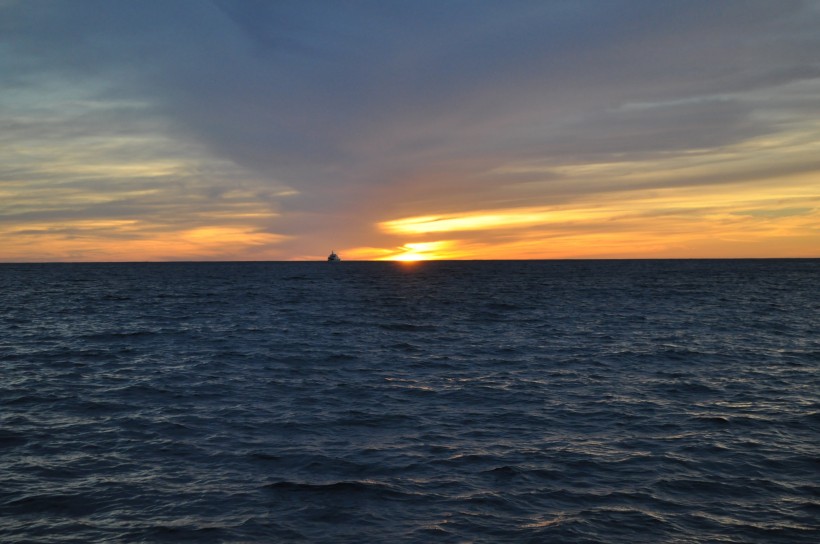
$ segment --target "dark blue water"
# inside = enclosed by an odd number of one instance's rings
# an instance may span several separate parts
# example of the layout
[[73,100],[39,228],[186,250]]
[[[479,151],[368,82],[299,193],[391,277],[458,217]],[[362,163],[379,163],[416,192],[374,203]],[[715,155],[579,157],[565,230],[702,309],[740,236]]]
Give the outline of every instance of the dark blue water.
[[0,265],[0,541],[5,542],[744,542],[820,542],[820,262],[816,260],[759,261],[435,262],[406,265],[390,263],[249,263]]

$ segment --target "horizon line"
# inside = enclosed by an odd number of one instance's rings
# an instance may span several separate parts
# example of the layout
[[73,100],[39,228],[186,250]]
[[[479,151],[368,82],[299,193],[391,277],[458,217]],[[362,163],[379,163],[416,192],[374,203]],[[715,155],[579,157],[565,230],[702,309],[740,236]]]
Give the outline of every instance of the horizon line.
[[[798,256],[794,257],[667,257],[625,258],[572,258],[510,259],[430,259],[408,260],[362,260],[346,259],[339,262],[368,263],[382,263],[415,264],[429,262],[524,262],[551,261],[555,262],[568,261],[739,261],[758,260],[820,260],[820,256]],[[25,264],[185,264],[208,263],[323,263],[328,261],[323,259],[309,260],[286,260],[160,260],[138,261],[9,261],[0,261],[0,265]]]

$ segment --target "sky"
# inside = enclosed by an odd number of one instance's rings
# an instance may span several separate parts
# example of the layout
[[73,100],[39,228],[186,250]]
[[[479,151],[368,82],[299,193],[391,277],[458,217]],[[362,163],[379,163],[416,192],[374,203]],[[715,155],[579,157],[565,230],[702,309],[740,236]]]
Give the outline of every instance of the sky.
[[0,262],[236,260],[316,260],[335,250],[344,260],[820,257],[820,1],[774,0],[467,0],[294,1],[243,0],[0,0]]

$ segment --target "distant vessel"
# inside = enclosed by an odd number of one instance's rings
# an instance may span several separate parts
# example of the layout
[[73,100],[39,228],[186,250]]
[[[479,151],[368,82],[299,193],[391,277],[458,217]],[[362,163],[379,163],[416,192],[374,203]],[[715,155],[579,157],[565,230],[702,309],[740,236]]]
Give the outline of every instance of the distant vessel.
[[336,262],[341,261],[341,258],[332,250],[331,254],[328,256],[327,260],[330,262]]

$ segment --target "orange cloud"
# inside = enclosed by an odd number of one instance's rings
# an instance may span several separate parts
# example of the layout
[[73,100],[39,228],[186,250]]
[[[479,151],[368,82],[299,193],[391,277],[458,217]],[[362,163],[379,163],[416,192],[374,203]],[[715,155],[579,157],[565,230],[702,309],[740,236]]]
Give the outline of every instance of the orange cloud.
[[[655,189],[647,192],[627,191],[587,197],[577,205],[506,208],[407,217],[379,222],[377,226],[384,233],[413,240],[377,258],[394,260],[442,259],[615,258],[680,257],[739,257],[816,256],[820,242],[820,195],[811,189],[810,175],[804,174],[781,180],[778,186],[760,183],[739,185]],[[459,233],[459,239],[429,240],[425,237]]]
[[176,260],[260,260],[275,258],[272,247],[287,238],[282,235],[256,231],[246,227],[202,227],[178,231],[154,232],[154,227],[130,220],[116,221],[74,221],[70,226],[47,224],[31,225],[25,230],[16,229],[0,230],[0,236],[4,241],[3,260],[10,261],[153,261]]

